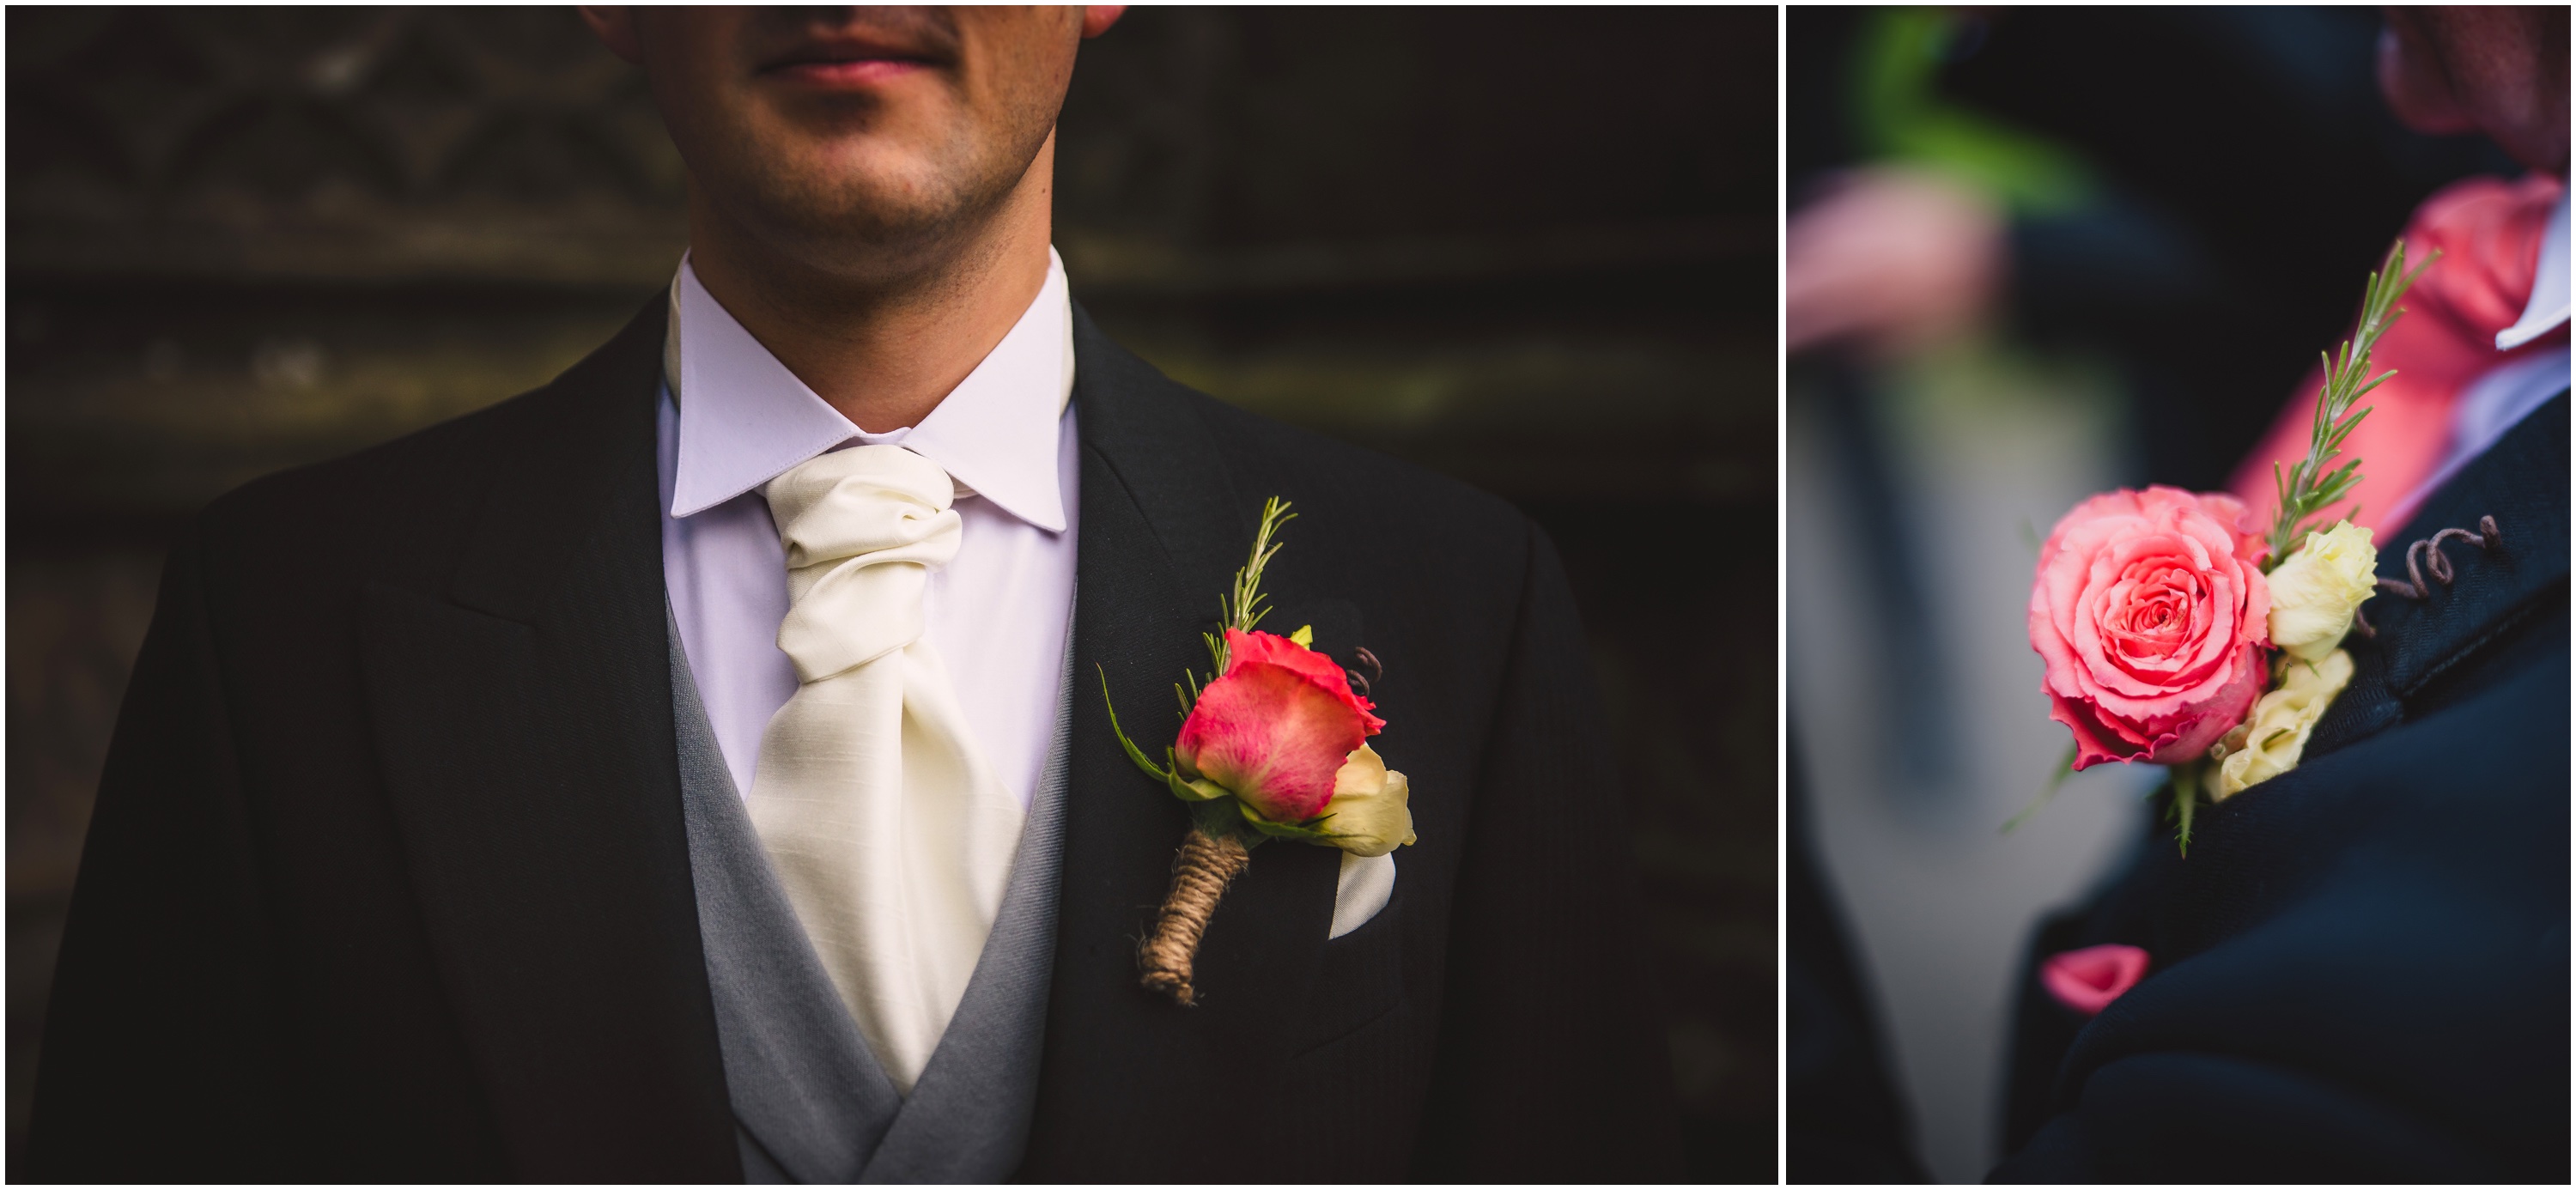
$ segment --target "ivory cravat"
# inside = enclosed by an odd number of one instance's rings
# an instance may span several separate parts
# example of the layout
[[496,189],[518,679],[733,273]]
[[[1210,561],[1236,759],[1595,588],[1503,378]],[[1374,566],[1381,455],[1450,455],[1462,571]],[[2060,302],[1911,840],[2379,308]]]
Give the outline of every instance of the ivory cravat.
[[801,925],[876,1058],[899,1089],[909,1095],[954,1014],[1001,905],[1025,816],[1020,804],[974,747],[943,662],[924,635],[924,594],[930,573],[955,557],[962,531],[951,478],[939,466],[897,445],[866,445],[820,455],[779,475],[763,489],[786,552],[790,602],[777,642],[794,664],[800,686],[767,725],[747,809]]

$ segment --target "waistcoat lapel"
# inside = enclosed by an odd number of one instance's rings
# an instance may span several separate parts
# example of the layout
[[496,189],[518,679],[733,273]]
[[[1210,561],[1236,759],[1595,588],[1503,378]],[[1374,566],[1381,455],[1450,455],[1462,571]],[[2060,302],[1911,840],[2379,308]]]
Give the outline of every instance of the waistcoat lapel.
[[798,1184],[855,1182],[905,1104],[872,1056],[796,919],[747,815],[704,711],[675,629],[668,653],[689,850],[705,957],[731,1107],[743,1133],[744,1169],[756,1181],[767,1166]]
[[992,1183],[1010,1178],[1024,1151],[1037,1084],[1053,950],[1069,724],[1070,668],[1060,675],[1056,737],[1015,860],[1004,902],[956,1013],[909,1099],[900,1096],[873,1057],[793,914],[732,782],[673,629],[669,660],[691,862],[725,1072],[749,1178],[817,1184],[857,1182]]

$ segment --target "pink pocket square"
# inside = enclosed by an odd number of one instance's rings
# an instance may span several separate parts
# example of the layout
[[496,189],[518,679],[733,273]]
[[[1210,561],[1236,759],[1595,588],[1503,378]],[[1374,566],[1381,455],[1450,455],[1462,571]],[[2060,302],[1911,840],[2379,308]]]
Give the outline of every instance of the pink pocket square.
[[2141,948],[2116,943],[2065,951],[2044,960],[2039,975],[2046,990],[2065,1007],[2086,1016],[2095,1015],[2141,980],[2149,965],[2149,954]]

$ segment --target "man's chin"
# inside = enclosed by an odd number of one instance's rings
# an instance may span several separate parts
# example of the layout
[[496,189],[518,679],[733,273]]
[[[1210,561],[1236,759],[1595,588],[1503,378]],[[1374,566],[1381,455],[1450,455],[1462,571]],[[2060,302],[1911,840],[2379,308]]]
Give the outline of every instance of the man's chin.
[[732,137],[709,136],[713,174],[692,171],[701,186],[711,175],[721,186],[693,192],[693,201],[712,200],[711,216],[732,228],[697,227],[692,239],[713,233],[790,270],[813,270],[859,286],[899,284],[932,271],[955,254],[1017,189],[1029,166],[967,154],[973,139],[963,122],[899,118],[936,113],[876,111],[873,118],[815,119],[815,106],[790,107],[737,123]]
[[924,202],[924,192],[893,180],[875,179],[854,187],[845,174],[825,193],[807,192],[788,199],[765,202],[754,235],[772,250],[804,267],[852,284],[874,287],[896,284],[935,270],[955,254],[958,238],[976,223],[972,216],[951,202]]

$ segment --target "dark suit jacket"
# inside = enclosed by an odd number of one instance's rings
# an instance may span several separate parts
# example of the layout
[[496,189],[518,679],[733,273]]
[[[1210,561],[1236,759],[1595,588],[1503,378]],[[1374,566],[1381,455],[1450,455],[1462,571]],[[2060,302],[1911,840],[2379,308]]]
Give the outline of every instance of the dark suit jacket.
[[[658,298],[614,340],[543,389],[363,454],[259,481],[209,507],[175,550],[112,746],[64,940],[22,1177],[91,1180],[738,1180],[738,1165],[685,852],[668,674],[653,444],[664,314]],[[1058,946],[1033,1131],[1021,1175],[1032,1180],[1659,1179],[1675,1171],[1667,1073],[1634,945],[1634,877],[1583,643],[1559,564],[1543,535],[1503,503],[1427,473],[1242,414],[1169,381],[1076,316],[1082,487],[1073,729]],[[1320,648],[1368,647],[1384,660],[1381,753],[1410,776],[1420,844],[1401,850],[1395,900],[1368,926],[1328,943],[1338,853],[1293,843],[1262,847],[1219,909],[1197,964],[1204,1005],[1187,1011],[1137,989],[1133,952],[1187,823],[1184,808],[1121,757],[1102,707],[1103,674],[1129,724],[1168,733],[1170,697],[1271,493],[1298,505],[1270,581],[1277,625],[1315,624]]]
[[2151,831],[2129,874],[2093,907],[2042,927],[2032,957],[2109,941],[2141,946],[2152,956],[2149,976],[2088,1023],[2058,1005],[2024,972],[2005,1160],[1994,1181],[2567,1182],[2569,1171],[2569,412],[2562,393],[2436,494],[2408,527],[2380,542],[2380,574],[2404,578],[2407,544],[2491,514],[2504,535],[2500,551],[2448,544],[2458,579],[2419,602],[2384,593],[2365,605],[2378,637],[2348,640],[2357,675],[2316,728],[2299,768],[2199,814],[2187,859],[2167,829]]

